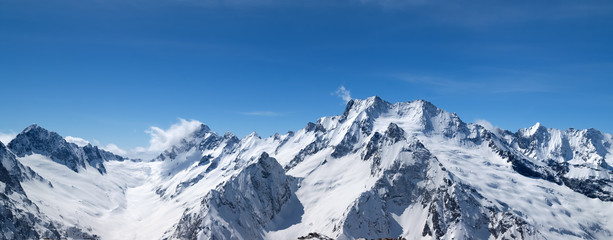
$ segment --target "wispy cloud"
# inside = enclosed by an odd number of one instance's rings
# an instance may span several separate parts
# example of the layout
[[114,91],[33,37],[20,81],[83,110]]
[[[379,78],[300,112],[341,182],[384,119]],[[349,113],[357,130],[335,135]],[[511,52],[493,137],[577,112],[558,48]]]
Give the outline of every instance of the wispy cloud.
[[342,99],[345,103],[349,102],[352,98],[349,90],[344,87],[345,86],[340,86],[333,94]]
[[184,0],[182,1],[173,1],[172,4],[183,4],[209,8],[214,7],[286,7],[290,6],[297,7],[324,8],[332,7],[359,6],[367,8],[380,9],[387,11],[406,12],[419,19],[421,23],[429,25],[447,25],[471,27],[486,27],[504,24],[544,20],[549,21],[554,21],[606,15],[613,13],[613,1],[577,1],[567,0],[540,2],[536,1],[502,1],[480,0],[461,1],[425,0],[360,0],[338,1],[317,0],[309,1],[263,0]]
[[259,116],[272,117],[284,115],[282,113],[270,111],[252,111],[250,112],[239,112],[239,114],[253,116]]
[[484,119],[475,119],[474,123],[482,126],[487,130],[495,134],[502,134],[502,132],[503,130],[497,126],[494,125],[490,122]]
[[82,138],[70,136],[66,136],[65,139],[68,142],[73,143],[81,147],[85,146],[91,143],[88,141]]
[[434,24],[453,25],[471,27],[482,27],[493,26],[501,24],[516,23],[544,20],[549,21],[553,21],[573,19],[603,15],[610,15],[613,11],[613,2],[609,1],[576,1],[564,0],[552,2],[539,2],[531,1],[527,2],[517,1],[498,1],[476,0],[459,2],[436,0],[359,0],[362,4],[367,5],[378,6],[390,11],[409,11],[413,13],[426,24]]
[[[158,155],[163,151],[168,149],[172,146],[179,143],[183,139],[187,137],[201,127],[202,122],[195,120],[186,120],[179,117],[179,121],[166,129],[156,126],[152,126],[144,132],[150,135],[149,146],[140,146],[127,150],[113,143],[110,143],[101,148],[119,155],[131,158],[139,158],[144,160],[148,160],[152,159]],[[97,145],[101,145],[98,140],[94,139],[93,142]]]
[[6,145],[7,144],[16,137],[17,133],[12,132],[6,133],[0,132],[0,142],[1,142]]
[[128,155],[128,151],[125,150],[112,143],[108,144],[104,147],[101,148],[105,150],[121,156],[125,156]]
[[228,7],[283,6],[297,6],[328,7],[359,4],[366,7],[378,7],[388,10],[402,11],[413,10],[429,10],[430,15],[434,14],[439,15],[443,13],[450,14],[454,14],[448,17],[459,18],[460,16],[469,17],[474,20],[493,20],[497,19],[508,20],[520,20],[536,18],[570,18],[582,16],[608,13],[612,10],[613,4],[609,1],[582,1],[562,0],[551,2],[519,1],[506,1],[474,0],[458,2],[439,0],[359,0],[337,1],[320,0],[304,1],[270,0],[184,0],[180,1],[165,1],[177,4],[183,4],[206,7],[217,7],[221,6]]
[[412,84],[421,85],[436,91],[447,93],[461,92],[468,93],[472,93],[476,92],[488,94],[521,93],[542,93],[554,91],[560,87],[557,85],[551,84],[549,80],[551,76],[533,73],[523,73],[505,74],[501,73],[499,76],[471,78],[466,77],[458,78],[450,78],[433,75],[396,74],[393,77],[407,82]]
[[202,122],[195,120],[187,120],[179,118],[179,123],[173,124],[169,128],[165,130],[156,126],[152,126],[147,130],[145,132],[150,135],[149,146],[146,151],[153,152],[159,152],[163,151],[176,144],[181,140],[189,135],[199,128],[202,124]]

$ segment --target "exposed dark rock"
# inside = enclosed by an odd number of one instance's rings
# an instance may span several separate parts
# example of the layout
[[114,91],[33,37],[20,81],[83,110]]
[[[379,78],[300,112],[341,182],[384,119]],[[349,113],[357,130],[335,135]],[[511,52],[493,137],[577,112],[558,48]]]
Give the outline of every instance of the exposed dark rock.
[[[179,222],[173,230],[171,238],[188,239],[196,239],[204,236],[209,239],[227,239],[231,238],[246,239],[262,239],[263,236],[259,229],[266,229],[271,222],[275,221],[275,216],[281,214],[287,204],[292,204],[286,209],[294,211],[292,208],[302,207],[295,196],[296,182],[294,178],[286,175],[283,169],[276,160],[263,153],[256,162],[248,166],[237,175],[227,182],[219,186],[202,199],[201,208],[197,213],[186,210]],[[286,222],[292,219],[285,219]]]
[[323,141],[321,138],[317,138],[317,139],[308,145],[304,148],[300,150],[298,154],[286,165],[284,169],[288,170],[294,167],[303,161],[307,156],[312,155],[318,152],[323,149],[327,146],[327,142]]
[[67,141],[57,133],[49,131],[35,124],[30,126],[18,135],[8,144],[8,148],[19,157],[35,153],[50,157],[54,161],[64,165],[76,172],[81,168],[85,168],[88,166],[94,167],[102,174],[106,173],[106,169],[104,165],[104,161],[115,160],[125,160],[125,158],[100,149],[94,146],[88,145],[81,147]]

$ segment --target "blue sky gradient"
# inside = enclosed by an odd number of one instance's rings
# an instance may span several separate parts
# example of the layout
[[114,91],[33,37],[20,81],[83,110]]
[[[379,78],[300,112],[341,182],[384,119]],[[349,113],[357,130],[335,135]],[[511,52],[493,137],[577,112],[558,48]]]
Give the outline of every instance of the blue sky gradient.
[[190,0],[66,1],[0,0],[0,60],[1,102],[0,133],[18,132],[30,124],[35,123],[64,135],[77,136],[103,145],[114,143],[126,149],[147,145],[149,135],[144,132],[152,126],[167,128],[179,118],[200,120],[219,133],[230,131],[241,137],[255,130],[262,136],[299,129],[322,116],[342,114],[344,101],[333,93],[343,85],[355,99],[377,95],[390,102],[425,99],[450,112],[456,112],[465,122],[486,119],[496,126],[514,131],[539,121],[545,126],[559,128],[595,128],[612,133],[613,108],[613,1],[426,1],[308,1],[256,0],[202,1]]

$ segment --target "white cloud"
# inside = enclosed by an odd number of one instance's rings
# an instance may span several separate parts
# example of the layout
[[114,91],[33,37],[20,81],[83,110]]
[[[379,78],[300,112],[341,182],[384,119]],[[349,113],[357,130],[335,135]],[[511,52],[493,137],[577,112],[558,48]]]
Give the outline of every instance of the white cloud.
[[85,146],[89,144],[89,141],[86,140],[78,137],[66,136],[65,139],[68,142],[73,143],[81,147]]
[[116,145],[112,143],[109,143],[111,144],[108,144],[104,147],[101,148],[105,150],[121,156],[126,156],[128,152],[122,149]]
[[132,150],[135,153],[144,153],[148,151],[147,148],[143,147],[137,147]]
[[351,99],[350,91],[345,88],[344,86],[340,86],[333,94],[341,98],[345,103],[349,102],[352,98]]
[[493,124],[486,120],[482,119],[476,119],[474,123],[482,126],[488,130],[492,131],[494,128]]
[[0,142],[1,142],[5,145],[6,145],[12,140],[16,137],[17,134],[13,132],[7,133],[0,132]]
[[161,152],[167,149],[189,135],[199,128],[202,124],[200,121],[194,120],[187,121],[187,120],[179,118],[179,123],[173,124],[169,129],[165,130],[155,126],[151,127],[145,132],[149,134],[151,138],[149,142],[150,144],[146,151],[153,152]]
[[[153,159],[163,151],[178,143],[181,140],[188,136],[199,128],[203,124],[199,121],[195,120],[187,120],[179,118],[179,122],[172,125],[166,130],[156,126],[152,126],[144,132],[150,135],[149,146],[140,146],[127,150],[120,147],[113,143],[110,143],[101,148],[107,151],[109,151],[115,154],[130,158],[146,160]],[[91,140],[97,145],[101,145],[99,141],[95,139]]]
[[495,134],[500,134],[502,130],[499,127],[495,126],[490,122],[486,120],[482,119],[476,119],[474,122],[474,123],[482,126],[487,130]]
[[270,111],[253,111],[251,112],[241,112],[239,113],[243,115],[258,116],[266,116],[270,117],[283,115],[281,113]]

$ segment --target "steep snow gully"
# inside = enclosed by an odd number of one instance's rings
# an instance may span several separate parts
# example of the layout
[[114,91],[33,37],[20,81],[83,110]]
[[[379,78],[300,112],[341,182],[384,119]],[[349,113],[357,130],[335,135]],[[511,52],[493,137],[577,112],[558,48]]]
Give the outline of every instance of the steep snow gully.
[[613,239],[613,136],[594,129],[580,130],[574,129],[562,130],[547,128],[540,124],[513,132],[463,122],[456,114],[447,112],[424,100],[390,104],[376,96],[362,100],[351,100],[341,115],[321,118],[298,131],[261,138],[255,133],[241,139],[229,133],[219,135],[203,125],[154,159],[128,159],[91,145],[81,146],[68,142],[60,135],[36,125],[29,126],[9,143],[0,145],[0,239],[272,239],[342,239],[400,237],[411,239]]

